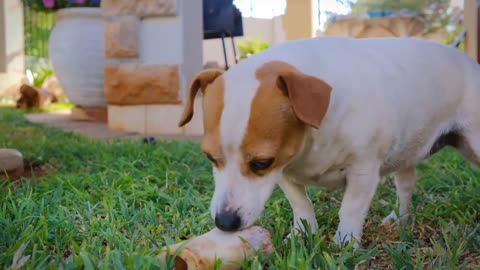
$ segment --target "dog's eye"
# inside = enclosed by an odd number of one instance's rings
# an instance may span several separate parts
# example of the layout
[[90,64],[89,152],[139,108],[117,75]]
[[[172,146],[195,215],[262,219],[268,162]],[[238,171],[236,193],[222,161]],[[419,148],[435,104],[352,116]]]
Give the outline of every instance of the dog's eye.
[[252,171],[255,172],[267,169],[273,164],[274,160],[274,158],[269,158],[271,159],[252,160],[249,162],[249,166]]

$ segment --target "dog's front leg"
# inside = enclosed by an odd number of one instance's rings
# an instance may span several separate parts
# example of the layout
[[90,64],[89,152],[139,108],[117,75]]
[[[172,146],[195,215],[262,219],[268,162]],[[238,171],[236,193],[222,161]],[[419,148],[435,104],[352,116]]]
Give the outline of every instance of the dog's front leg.
[[372,199],[375,193],[378,184],[381,178],[379,172],[379,165],[377,164],[367,163],[369,164],[359,164],[351,167],[347,175],[347,186],[343,197],[339,214],[339,224],[334,239],[337,244],[343,244],[355,239],[356,240],[355,247],[358,247],[360,243],[362,235],[364,222]]
[[302,219],[305,220],[310,227],[311,231],[313,232],[318,228],[318,224],[315,215],[312,203],[307,196],[304,186],[294,183],[290,180],[288,178],[284,178],[279,184],[281,188],[285,194],[292,208],[293,213],[294,217],[294,228],[296,233],[299,230],[306,230],[303,226]]

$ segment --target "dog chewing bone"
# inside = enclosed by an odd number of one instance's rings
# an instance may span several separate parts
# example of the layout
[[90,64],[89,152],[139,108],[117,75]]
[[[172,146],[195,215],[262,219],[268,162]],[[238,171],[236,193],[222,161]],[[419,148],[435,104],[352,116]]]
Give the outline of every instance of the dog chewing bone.
[[239,269],[239,264],[246,258],[254,255],[257,250],[262,249],[263,255],[267,256],[272,253],[273,247],[269,232],[261,227],[255,226],[233,233],[225,233],[216,228],[205,234],[196,237],[188,241],[181,242],[168,247],[168,254],[166,246],[159,256],[161,262],[166,262],[167,256],[174,256],[178,249],[180,251],[174,259],[174,270],[207,270],[214,269],[215,260],[218,259],[222,260],[221,270],[228,270]]
[[[202,150],[212,163],[215,188],[210,207],[211,215],[220,230],[235,231],[249,227],[258,219],[275,187],[280,185],[292,207],[294,228],[302,229],[302,219],[315,231],[318,227],[313,206],[305,192],[305,186],[325,186],[343,188],[344,194],[339,212],[339,222],[334,239],[339,244],[352,240],[361,241],[363,226],[373,197],[382,177],[393,173],[397,190],[400,218],[407,213],[416,181],[415,166],[447,146],[453,147],[467,160],[476,165],[480,164],[480,66],[463,52],[437,43],[409,38],[389,38],[355,39],[335,37],[320,37],[281,43],[254,55],[225,71],[211,69],[200,72],[193,80],[179,125],[183,126],[192,119],[195,97],[199,91],[203,94],[203,128]],[[392,213],[384,221],[397,217]]]

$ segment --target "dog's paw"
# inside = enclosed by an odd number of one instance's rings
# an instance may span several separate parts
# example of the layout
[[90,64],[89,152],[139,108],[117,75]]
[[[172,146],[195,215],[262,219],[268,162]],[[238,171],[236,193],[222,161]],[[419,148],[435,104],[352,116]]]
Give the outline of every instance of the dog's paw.
[[[318,228],[318,224],[316,220],[317,219],[312,219],[308,220],[301,218],[294,220],[294,228],[293,233],[296,237],[297,236],[304,234],[308,231],[307,230],[306,227],[310,233],[314,233]],[[286,243],[290,242],[290,241],[292,237],[292,233],[291,231],[283,240],[283,242]]]
[[401,226],[405,226],[407,223],[408,218],[406,217],[409,215],[398,216],[395,211],[393,211],[383,219],[381,223],[381,226],[391,226],[395,223],[399,223]]
[[384,218],[383,219],[381,223],[381,225],[386,225],[388,226],[392,224],[393,223],[398,220],[398,217],[396,213],[394,212],[396,211],[391,211],[391,213]]
[[353,241],[353,247],[354,249],[358,249],[359,248],[359,244],[356,238],[353,237],[351,233],[345,233],[338,230],[337,231],[334,237],[334,242],[338,245],[342,247],[344,247],[348,245]]

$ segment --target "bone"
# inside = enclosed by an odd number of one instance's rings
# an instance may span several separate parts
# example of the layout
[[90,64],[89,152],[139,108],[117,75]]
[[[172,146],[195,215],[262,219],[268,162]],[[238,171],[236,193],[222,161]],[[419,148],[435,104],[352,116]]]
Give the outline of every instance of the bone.
[[246,258],[253,256],[261,248],[264,256],[270,255],[273,251],[273,244],[269,232],[263,228],[258,226],[254,226],[244,230],[232,233],[223,232],[216,228],[202,235],[193,238],[189,240],[174,244],[168,247],[168,252],[166,247],[163,248],[159,256],[160,262],[165,262],[168,256],[174,257],[176,250],[180,250],[174,258],[174,270],[206,270],[214,269],[214,264],[216,259],[222,260],[221,270],[227,270],[240,269],[240,263]]

